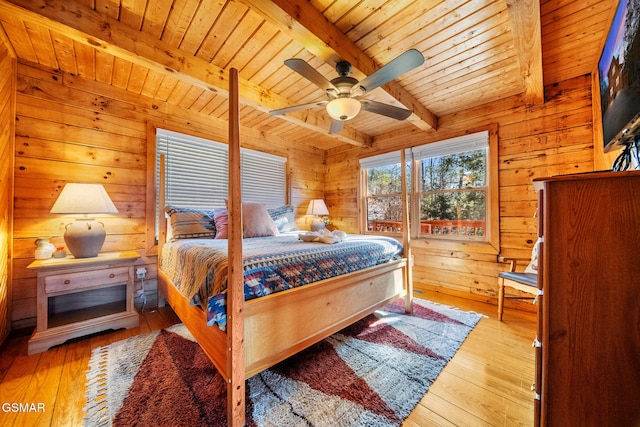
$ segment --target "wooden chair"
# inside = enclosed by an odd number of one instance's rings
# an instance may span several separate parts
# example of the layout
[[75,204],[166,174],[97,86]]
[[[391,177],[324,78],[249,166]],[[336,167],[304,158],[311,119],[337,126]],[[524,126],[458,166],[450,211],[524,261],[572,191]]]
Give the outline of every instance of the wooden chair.
[[[534,299],[534,304],[538,294],[538,277],[536,273],[528,272],[517,272],[516,269],[518,259],[514,258],[507,258],[502,256],[497,259],[501,262],[509,262],[510,266],[508,271],[501,272],[498,276],[499,284],[498,307],[498,319],[502,321],[504,306],[504,298],[517,299]],[[534,296],[505,295],[505,287],[513,288]]]

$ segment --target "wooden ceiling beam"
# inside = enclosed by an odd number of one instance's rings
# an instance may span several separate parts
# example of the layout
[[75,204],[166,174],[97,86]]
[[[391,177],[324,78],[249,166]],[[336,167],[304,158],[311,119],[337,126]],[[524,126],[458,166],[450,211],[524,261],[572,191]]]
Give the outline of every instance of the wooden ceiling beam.
[[[344,34],[307,0],[239,0],[253,10],[260,13],[267,19],[295,40],[302,44],[312,54],[326,62],[333,64],[340,60],[345,60],[351,63],[353,67],[366,75],[370,75],[383,65],[377,63]],[[396,81],[392,81],[382,86],[387,93],[413,112],[412,116],[408,120],[422,130],[437,129],[437,117]]]
[[[176,78],[184,82],[229,98],[229,77],[225,70],[196,57],[187,55],[164,42],[122,24],[116,20],[101,15],[91,9],[76,3],[70,5],[63,0],[15,0],[11,2],[0,0],[0,21],[14,22],[20,20],[37,24],[66,36],[79,43],[130,62]],[[289,106],[289,101],[266,89],[242,79],[239,81],[242,103],[264,112]],[[317,132],[328,133],[331,123],[330,118],[325,115],[307,111],[288,114],[280,117],[297,125]],[[345,126],[344,130],[338,134],[330,135],[342,142],[358,146],[371,146],[373,137]]]
[[543,79],[540,4],[540,0],[507,0],[508,12],[516,51],[524,84],[524,100],[527,105],[540,104],[544,102],[544,84]]

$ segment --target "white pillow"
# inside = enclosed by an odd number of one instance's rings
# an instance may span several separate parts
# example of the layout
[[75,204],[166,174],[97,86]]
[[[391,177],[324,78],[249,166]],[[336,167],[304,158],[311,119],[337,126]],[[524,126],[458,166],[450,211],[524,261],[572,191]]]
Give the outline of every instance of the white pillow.
[[537,274],[538,272],[539,247],[541,242],[541,238],[538,238],[538,239],[534,245],[532,252],[530,263],[528,265],[525,269],[524,273],[530,273]]
[[279,234],[278,229],[276,224],[269,214],[264,204],[258,203],[242,203],[243,238],[259,237],[266,236],[271,236]]

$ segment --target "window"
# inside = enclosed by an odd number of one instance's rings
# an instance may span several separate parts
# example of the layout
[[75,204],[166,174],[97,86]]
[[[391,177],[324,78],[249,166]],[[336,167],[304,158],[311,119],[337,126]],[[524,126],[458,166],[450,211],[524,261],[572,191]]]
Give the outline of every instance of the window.
[[[228,194],[228,145],[221,143],[160,129],[156,130],[156,184],[158,180],[160,154],[165,154],[166,162],[167,182],[166,195],[167,203],[175,206],[208,209],[224,207]],[[241,148],[241,172],[243,201],[263,203],[270,207],[279,207],[285,203],[286,195],[286,158],[243,148]]]
[[[363,159],[360,161],[364,186],[366,221],[366,230],[374,232],[400,232],[402,224],[402,200],[401,163],[400,152],[393,152]],[[407,178],[410,183],[411,162],[407,162]]]
[[429,144],[412,149],[414,164],[418,169],[419,188],[417,193],[419,226],[417,232],[418,236],[445,236],[449,238],[461,238],[467,240],[484,240],[486,233],[488,178],[487,180],[488,132],[473,134]]
[[[165,155],[166,180],[167,188],[165,189],[167,205],[205,209],[223,208],[228,195],[228,145],[218,142],[161,129],[156,129],[156,138],[155,169],[156,183],[155,192],[157,201],[159,177],[159,162],[161,153]],[[286,158],[243,148],[241,154],[242,201],[263,203],[270,209],[284,205],[286,201]]]
[[[463,241],[491,242],[495,236],[490,235],[491,219],[497,219],[496,203],[490,203],[497,195],[497,182],[491,182],[491,175],[495,172],[491,165],[497,162],[497,149],[490,150],[490,132],[485,131],[411,148],[406,152],[408,185],[407,189],[410,202],[409,213],[412,236],[417,237]],[[400,152],[395,152],[361,159],[366,230],[372,232],[396,233],[402,230]]]

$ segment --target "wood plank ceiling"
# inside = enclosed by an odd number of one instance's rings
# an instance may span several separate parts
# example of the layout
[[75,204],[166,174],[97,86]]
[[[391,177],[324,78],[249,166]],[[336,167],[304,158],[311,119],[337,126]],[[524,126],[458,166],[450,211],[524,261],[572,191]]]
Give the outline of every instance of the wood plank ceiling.
[[[543,86],[594,71],[617,1],[609,0],[389,0],[163,0],[0,0],[0,39],[9,44],[20,61],[81,76],[214,117],[227,119],[228,68],[238,68],[241,80],[241,122],[246,126],[291,139],[302,140],[324,149],[343,144],[368,145],[390,133],[408,128],[437,129],[438,117],[515,95],[522,95],[523,103],[532,104],[543,102]],[[352,76],[360,80],[411,47],[424,54],[425,64],[365,96],[372,99],[413,110],[411,118],[400,122],[364,110],[337,134],[328,135],[331,120],[322,107],[274,117],[268,110],[327,99],[323,91],[285,66],[283,60],[294,57],[306,60],[328,79],[336,78],[335,63],[342,59],[353,63]]]

